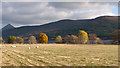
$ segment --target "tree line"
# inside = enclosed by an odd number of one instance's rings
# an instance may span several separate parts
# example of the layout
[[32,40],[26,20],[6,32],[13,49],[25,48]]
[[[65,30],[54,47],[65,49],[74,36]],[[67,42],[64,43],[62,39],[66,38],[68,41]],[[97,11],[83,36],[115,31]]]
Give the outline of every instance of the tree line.
[[[96,34],[89,34],[86,32],[82,30],[79,30],[77,36],[73,35],[68,35],[63,38],[59,35],[55,38],[56,43],[66,43],[70,44],[68,43],[73,44],[87,44],[85,43],[90,44],[104,44],[99,37],[98,38]],[[40,43],[44,44],[48,43],[48,36],[44,33],[40,33],[38,37],[38,38],[37,40],[35,36],[31,36],[29,37],[27,42],[29,43],[27,44],[35,44]],[[10,44],[23,44],[24,43],[24,39],[20,37],[10,36],[9,37],[7,40],[7,43]],[[119,39],[120,30],[115,30],[117,31],[114,31],[111,33],[113,41],[112,40],[113,44],[119,44],[120,38]],[[3,41],[2,37],[0,37],[0,43],[4,43],[4,39]]]
[[[87,44],[85,43],[90,44],[103,44],[103,43],[100,38],[98,38],[96,34],[86,34],[88,33],[82,30],[81,30],[79,31],[77,36],[73,35],[68,35],[63,38],[59,35],[56,37],[56,43],[64,43],[77,44]],[[88,42],[88,40],[89,40],[89,41]]]
[[[101,40],[98,36],[97,38],[97,35],[93,33],[94,34],[87,34],[87,32],[83,31],[79,30],[81,31],[79,31],[77,36],[73,35],[68,35],[65,37],[63,39],[60,35],[56,37],[56,43],[64,43],[77,44],[86,44],[84,43],[91,44],[104,44],[102,40],[102,38]],[[120,30],[116,30],[114,31],[110,34],[111,36],[112,41],[110,42],[113,44],[118,44],[119,46],[120,42]],[[89,41],[88,42],[88,40],[89,40]]]
[[[10,44],[23,44],[24,43],[24,39],[20,37],[10,36],[9,37],[7,40],[7,43]],[[38,43],[48,43],[48,36],[44,33],[40,33],[38,37]],[[28,44],[37,44],[37,41],[35,36],[30,36],[28,40]],[[1,37],[2,42],[1,40],[1,43],[4,43],[4,41]]]

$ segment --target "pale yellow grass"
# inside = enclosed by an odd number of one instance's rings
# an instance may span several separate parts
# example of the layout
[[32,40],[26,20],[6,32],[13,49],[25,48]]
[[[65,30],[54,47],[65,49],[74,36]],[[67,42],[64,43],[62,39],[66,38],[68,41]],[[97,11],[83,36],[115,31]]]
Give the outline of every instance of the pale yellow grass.
[[[118,45],[88,45],[72,44],[34,44],[28,45],[30,44],[5,44],[3,45],[2,46],[2,66],[12,66],[10,65],[17,66],[118,66]],[[29,51],[28,46],[32,47],[31,48]],[[14,48],[10,46],[18,46]],[[39,46],[39,48],[34,48],[37,46]]]

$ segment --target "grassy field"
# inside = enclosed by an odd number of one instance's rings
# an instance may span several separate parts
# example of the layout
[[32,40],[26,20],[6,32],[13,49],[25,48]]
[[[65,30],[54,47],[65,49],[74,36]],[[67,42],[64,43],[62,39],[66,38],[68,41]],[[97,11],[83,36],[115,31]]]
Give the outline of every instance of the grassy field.
[[[2,46],[2,66],[118,66],[118,46],[116,45],[86,45],[64,44],[43,44],[23,45],[16,45],[18,44],[11,45],[5,44],[3,45]],[[31,48],[29,51],[28,46],[32,47]],[[14,48],[10,46],[18,46]],[[39,48],[34,48],[37,46],[39,46]]]

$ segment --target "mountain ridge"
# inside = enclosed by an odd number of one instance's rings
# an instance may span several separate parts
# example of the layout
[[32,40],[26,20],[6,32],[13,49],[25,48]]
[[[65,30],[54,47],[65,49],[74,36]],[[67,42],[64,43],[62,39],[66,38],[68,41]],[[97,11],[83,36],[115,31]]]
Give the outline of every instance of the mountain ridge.
[[14,36],[29,37],[31,35],[35,35],[37,37],[38,34],[41,33],[46,33],[50,38],[55,37],[58,35],[62,35],[64,37],[65,35],[72,34],[77,35],[78,30],[84,30],[89,33],[96,33],[100,38],[107,39],[105,38],[110,39],[110,33],[115,30],[119,28],[116,27],[118,27],[118,23],[117,18],[120,18],[119,16],[102,16],[100,17],[99,17],[92,19],[75,20],[67,19],[61,20],[54,22],[48,23],[43,25],[33,26],[24,26],[17,28],[11,29],[4,31],[3,31],[2,35],[3,33],[3,38],[5,39],[11,35]]

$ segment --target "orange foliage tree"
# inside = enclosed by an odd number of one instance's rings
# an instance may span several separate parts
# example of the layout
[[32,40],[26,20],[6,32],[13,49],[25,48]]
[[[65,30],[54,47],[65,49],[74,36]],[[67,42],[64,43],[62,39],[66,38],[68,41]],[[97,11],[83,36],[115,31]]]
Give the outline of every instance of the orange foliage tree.
[[44,33],[40,33],[38,37],[38,42],[41,43],[48,43],[48,36]]

